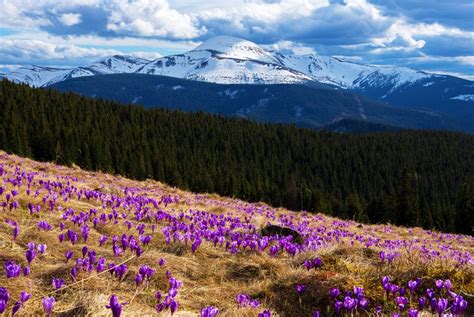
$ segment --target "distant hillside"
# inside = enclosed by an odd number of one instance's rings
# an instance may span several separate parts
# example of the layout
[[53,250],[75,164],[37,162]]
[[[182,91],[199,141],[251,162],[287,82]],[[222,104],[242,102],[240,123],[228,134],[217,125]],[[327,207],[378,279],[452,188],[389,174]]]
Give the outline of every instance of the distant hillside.
[[449,132],[409,131],[356,135],[312,131],[284,125],[261,124],[200,113],[188,114],[180,112],[121,105],[115,102],[90,99],[73,94],[60,93],[50,89],[34,89],[27,86],[14,84],[5,80],[0,83],[0,149],[45,161],[53,161],[63,164],[76,164],[86,169],[108,171],[139,179],[152,178],[195,191],[219,193],[223,195],[240,197],[252,201],[264,201],[273,205],[312,211],[322,211],[342,217],[374,222],[385,221],[405,225],[471,232],[470,204],[474,177],[474,136]]
[[374,123],[362,120],[350,119],[341,119],[321,127],[319,130],[323,130],[344,133],[369,133],[378,132],[399,131],[403,128],[376,123]]
[[324,85],[314,83],[310,85],[298,85],[278,84],[274,85],[214,84],[162,76],[137,74],[116,74],[75,78],[52,85],[51,87],[65,92],[72,91],[86,96],[142,105],[149,107],[162,107],[187,111],[202,111],[230,116],[248,118],[263,122],[293,124],[310,128],[318,128],[343,119],[355,119],[388,126],[417,129],[441,129],[467,131],[474,134],[474,127],[469,120],[456,119],[444,114],[432,112],[395,108],[346,91],[330,89]]

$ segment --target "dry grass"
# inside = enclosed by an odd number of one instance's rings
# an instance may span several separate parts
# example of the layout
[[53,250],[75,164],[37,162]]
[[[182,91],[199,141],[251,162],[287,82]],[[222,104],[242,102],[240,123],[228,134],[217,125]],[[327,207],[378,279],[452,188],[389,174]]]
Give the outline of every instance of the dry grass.
[[[175,316],[196,316],[203,306],[214,305],[220,309],[220,316],[255,316],[264,309],[270,309],[276,316],[310,316],[313,310],[327,311],[328,291],[332,288],[351,289],[353,285],[363,286],[369,299],[374,302],[381,300],[383,293],[380,283],[381,276],[390,275],[396,281],[405,282],[420,276],[429,281],[435,278],[450,278],[456,290],[474,294],[474,274],[472,263],[459,267],[450,259],[428,261],[413,250],[406,250],[393,264],[382,264],[378,256],[379,248],[368,248],[357,240],[352,246],[349,238],[336,242],[325,241],[326,247],[298,254],[293,258],[286,255],[272,256],[248,251],[232,254],[205,241],[195,254],[183,243],[167,245],[160,230],[166,223],[158,223],[151,243],[139,259],[127,253],[114,263],[127,260],[130,270],[121,282],[110,278],[109,273],[79,273],[77,284],[71,285],[69,274],[74,262],[65,263],[64,252],[72,249],[76,256],[81,254],[82,242],[73,247],[70,243],[59,243],[58,237],[61,212],[49,212],[41,200],[42,195],[36,198],[27,195],[22,191],[18,197],[20,207],[15,211],[0,212],[0,285],[9,289],[13,302],[18,299],[21,291],[28,291],[34,296],[17,315],[42,314],[41,298],[47,294],[56,297],[54,316],[102,316],[111,314],[105,307],[111,294],[118,294],[120,301],[129,302],[124,308],[124,316],[141,316],[156,315],[154,295],[156,290],[167,291],[166,270],[170,270],[174,277],[184,282],[178,296],[180,307]],[[173,214],[190,210],[203,210],[214,214],[239,215],[239,209],[250,207],[261,209],[262,213],[254,216],[251,222],[259,229],[267,223],[266,213],[273,210],[264,204],[252,205],[236,200],[215,195],[199,195],[179,190],[151,180],[140,182],[105,174],[82,171],[78,168],[69,168],[28,160],[0,152],[0,164],[5,162],[5,170],[10,173],[19,165],[22,170],[38,172],[37,178],[67,182],[66,176],[79,178],[74,184],[77,188],[98,189],[103,193],[123,196],[123,188],[138,188],[143,195],[159,199],[164,195],[179,195],[180,202],[159,208]],[[433,248],[440,249],[442,243],[448,243],[452,248],[472,254],[474,249],[473,237],[462,236],[448,241],[439,241],[438,233],[429,233],[419,228],[410,229],[391,226],[360,226],[356,223],[345,222],[339,228],[355,235],[367,235],[384,240],[409,240],[424,239]],[[6,279],[4,273],[4,262],[12,259],[23,266],[26,262],[24,252],[29,241],[48,244],[47,253],[33,261],[31,276]],[[96,251],[99,257],[114,258],[109,242],[102,249],[97,242],[100,235],[120,235],[126,231],[122,224],[91,228],[88,245]],[[275,209],[275,216],[290,215],[294,222],[309,220],[309,227],[337,227],[333,222],[338,220],[325,216],[296,213],[283,209]],[[158,271],[147,287],[136,288],[133,276],[141,264],[148,264]],[[87,211],[92,208],[101,209],[102,205],[95,200],[71,199],[66,202],[59,200],[56,207],[71,208],[77,211]],[[262,302],[258,310],[237,307],[235,297],[241,291]],[[319,257],[325,262],[321,269],[308,271],[301,265],[305,259]],[[57,292],[53,292],[51,277],[64,278],[68,286]],[[28,202],[44,205],[41,213],[30,216],[26,206]],[[6,224],[7,218],[19,223],[20,233],[16,240],[12,240],[12,227]],[[50,231],[39,231],[36,225],[39,220],[47,220],[55,228]],[[299,297],[293,289],[296,283],[306,284],[308,291]],[[159,268],[156,261],[162,257],[166,259],[166,266]],[[0,184],[10,190],[11,184]],[[132,230],[128,234],[137,234]]]

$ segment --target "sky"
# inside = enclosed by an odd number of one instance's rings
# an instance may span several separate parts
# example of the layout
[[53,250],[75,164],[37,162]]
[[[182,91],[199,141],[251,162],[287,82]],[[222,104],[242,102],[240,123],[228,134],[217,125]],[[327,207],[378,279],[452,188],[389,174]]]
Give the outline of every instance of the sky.
[[450,74],[474,80],[474,0],[252,0],[66,0],[0,0],[0,71],[8,71],[27,64],[55,66],[73,66],[86,65],[109,55],[124,54],[150,59],[188,51],[212,36],[225,35],[240,37],[254,42],[268,49],[297,54],[317,54],[335,56],[356,62],[383,65],[406,66],[433,72]]

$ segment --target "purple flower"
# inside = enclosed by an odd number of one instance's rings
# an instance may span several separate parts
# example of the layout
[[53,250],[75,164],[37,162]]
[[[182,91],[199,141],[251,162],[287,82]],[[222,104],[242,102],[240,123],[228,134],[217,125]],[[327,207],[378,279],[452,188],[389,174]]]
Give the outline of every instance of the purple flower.
[[314,313],[313,311],[313,317],[320,317],[320,312],[319,311],[315,311]]
[[0,287],[0,313],[2,313],[5,311],[6,307],[7,304],[10,298],[10,295],[7,289],[3,287]]
[[304,265],[308,271],[309,270],[312,268],[312,261],[310,260],[306,260],[304,261]]
[[411,308],[410,308],[407,313],[407,316],[410,317],[418,317],[418,310]]
[[21,272],[21,267],[20,265],[16,265],[13,260],[8,260],[10,261],[6,261],[5,264],[6,274],[7,278],[14,278],[19,276]]
[[361,298],[358,303],[359,307],[362,309],[366,309],[368,307],[369,303],[369,301],[365,298]]
[[28,276],[30,274],[30,270],[31,271],[29,266],[25,266],[23,269],[23,274],[24,276]]
[[383,285],[385,289],[385,285],[389,284],[390,280],[390,277],[388,276],[384,276],[383,278],[382,276],[382,281],[381,281],[382,283],[382,287]]
[[420,310],[424,310],[423,309],[426,303],[426,298],[424,297],[420,297],[418,300],[418,306]]
[[270,317],[272,316],[270,311],[269,310],[265,310],[257,315],[259,316],[257,317]]
[[344,304],[343,302],[344,308],[348,311],[350,311],[354,309],[357,305],[357,301],[349,296],[346,296],[344,299]]
[[52,281],[52,285],[55,289],[56,290],[57,290],[64,286],[65,282],[64,279],[58,279],[53,277]]
[[20,295],[20,299],[21,303],[25,303],[27,301],[31,298],[31,294],[27,293],[23,291],[22,291]]
[[313,267],[316,268],[320,267],[323,264],[321,259],[319,258],[315,258],[313,261]]
[[37,248],[38,252],[42,255],[44,254],[47,248],[47,245],[45,244],[38,244]]
[[170,311],[171,315],[172,315],[176,312],[178,308],[178,304],[175,300],[171,300],[169,304]]
[[5,300],[1,299],[0,300],[0,313],[4,313],[5,309],[6,311],[7,302]]
[[444,282],[444,288],[448,290],[449,291],[451,289],[452,285],[451,281],[448,279],[447,278]]
[[70,250],[66,251],[65,256],[66,260],[66,264],[74,255],[74,252]]
[[412,280],[408,281],[408,288],[411,290],[409,291],[413,293],[418,286],[418,283],[415,281]]
[[448,304],[448,299],[445,299],[441,298],[438,300],[437,309],[437,310],[440,316],[447,308]]
[[77,269],[78,268],[74,267],[70,270],[70,276],[71,276],[73,283],[76,279],[77,275]]
[[438,280],[435,281],[435,284],[438,289],[442,289],[443,288],[443,284],[444,284],[443,280],[438,279]]
[[54,297],[44,297],[42,301],[43,307],[44,310],[47,316],[50,316],[52,311],[54,307],[55,301]]
[[306,288],[306,286],[302,284],[297,284],[295,287],[295,289],[298,294],[299,295],[303,294]]
[[29,265],[30,265],[33,260],[35,259],[36,255],[36,253],[34,249],[33,250],[29,249],[27,251],[26,249],[25,256],[27,261]]
[[164,258],[160,258],[158,261],[159,266],[161,267],[161,266],[165,265],[165,259]]
[[339,296],[341,292],[340,291],[338,288],[332,288],[329,293],[330,297],[334,299],[335,298]]
[[213,306],[208,306],[201,309],[201,317],[213,317],[217,316],[219,312],[218,308],[217,308]]
[[110,296],[109,305],[106,305],[105,307],[112,310],[113,317],[120,317],[122,312],[122,305],[125,303],[119,303],[118,301],[118,297],[115,295]]
[[16,301],[13,306],[12,311],[12,317],[15,316],[15,315],[22,306],[22,303],[18,301]]

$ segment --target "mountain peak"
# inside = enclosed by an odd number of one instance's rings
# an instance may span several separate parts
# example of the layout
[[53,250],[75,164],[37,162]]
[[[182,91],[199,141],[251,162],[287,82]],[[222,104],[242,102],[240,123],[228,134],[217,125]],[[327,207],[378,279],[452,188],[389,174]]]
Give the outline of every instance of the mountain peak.
[[210,38],[191,51],[206,51],[217,52],[219,56],[229,58],[248,60],[257,60],[267,62],[274,62],[272,55],[255,43],[244,39],[230,36],[217,36]]

